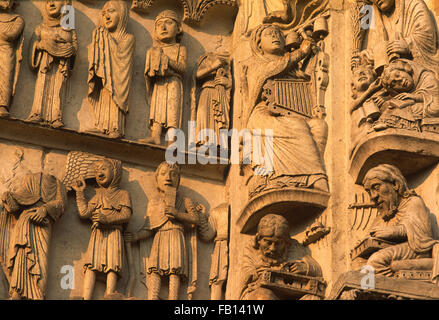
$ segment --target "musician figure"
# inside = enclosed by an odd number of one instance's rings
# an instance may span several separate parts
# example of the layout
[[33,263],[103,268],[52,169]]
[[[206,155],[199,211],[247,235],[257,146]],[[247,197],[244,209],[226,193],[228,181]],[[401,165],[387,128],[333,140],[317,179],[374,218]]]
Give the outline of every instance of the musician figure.
[[[319,264],[310,256],[305,256],[300,260],[288,260],[288,250],[293,240],[289,237],[289,225],[287,221],[283,216],[275,214],[268,214],[261,219],[258,225],[256,234],[253,245],[245,250],[243,261],[242,273],[244,278],[244,285],[240,299],[245,300],[279,300],[280,298],[273,290],[262,285],[265,271],[281,271],[293,274],[297,274],[314,277],[321,277],[322,273]],[[304,300],[318,300],[319,297],[309,294],[305,294],[299,299]]]

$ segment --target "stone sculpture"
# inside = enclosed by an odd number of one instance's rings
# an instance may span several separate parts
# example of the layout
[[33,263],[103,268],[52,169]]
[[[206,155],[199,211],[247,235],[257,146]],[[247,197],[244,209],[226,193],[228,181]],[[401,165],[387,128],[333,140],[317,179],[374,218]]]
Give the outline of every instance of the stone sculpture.
[[[276,293],[280,288],[274,283],[270,284],[269,272],[278,272],[281,277],[294,279],[294,275],[302,275],[307,277],[306,281],[312,281],[312,276],[317,278],[322,276],[321,269],[318,263],[310,256],[304,256],[302,260],[289,260],[288,255],[288,248],[292,241],[289,235],[289,225],[285,218],[279,215],[273,214],[266,214],[259,222],[253,245],[245,249],[242,265],[242,273],[244,285],[241,295],[241,299],[246,300],[277,300],[283,298]],[[306,294],[303,292],[298,296],[302,299],[307,299],[318,300],[320,296],[313,294]],[[286,290],[291,291],[286,298],[290,299],[297,295],[292,284],[290,290],[285,285],[282,291]],[[293,283],[287,281],[285,283]]]
[[[192,103],[192,108],[196,110],[196,131],[197,137],[196,142],[198,146],[205,144],[219,146],[221,145],[221,136],[220,129],[228,130],[230,123],[230,93],[232,85],[232,77],[230,68],[229,55],[226,53],[207,53],[198,60],[193,77],[193,85],[191,97]],[[227,146],[227,138],[222,143],[223,146]],[[198,85],[200,91],[199,95],[196,94]]]
[[[325,131],[316,128],[326,125],[322,118],[311,126],[310,122],[315,105],[312,104],[312,94],[309,87],[311,79],[300,67],[301,63],[311,56],[314,44],[312,39],[305,34],[297,49],[292,48],[291,52],[287,51],[285,38],[279,27],[268,24],[262,24],[252,34],[251,44],[254,56],[249,59],[245,64],[248,99],[244,113],[244,127],[257,134],[263,150],[262,156],[254,151],[252,155],[253,180],[250,189],[254,192],[260,189],[269,189],[276,185],[311,188],[329,191],[328,183],[322,156],[315,142],[320,140],[327,141],[322,135],[326,135]],[[270,134],[262,131],[268,129],[273,130],[272,140],[273,144],[272,150],[266,148],[265,141]],[[279,97],[274,93],[279,87],[289,87],[282,92],[297,92],[290,97],[287,93]],[[272,156],[272,163],[263,158]]]
[[62,110],[65,100],[67,82],[74,65],[75,58],[78,48],[76,31],[71,29],[65,29],[61,24],[62,16],[61,9],[68,1],[63,1],[48,1],[44,4],[43,13],[43,22],[35,28],[34,35],[31,47],[31,68],[37,72],[37,78],[35,86],[35,93],[31,113],[27,120],[33,122],[41,122],[49,125],[53,127],[63,127]]
[[143,142],[160,145],[160,141],[163,130],[176,129],[181,128],[183,112],[183,76],[186,71],[187,61],[187,52],[186,47],[180,44],[183,33],[180,20],[175,12],[170,10],[165,10],[156,16],[154,30],[154,46],[146,52],[145,72],[146,90],[147,94],[150,98],[150,104],[149,125],[151,129],[151,137],[140,140]]
[[87,131],[94,133],[104,134],[111,138],[122,138],[125,133],[125,123],[126,115],[129,110],[129,96],[132,77],[134,52],[135,46],[135,39],[133,35],[127,32],[127,26],[129,19],[129,9],[125,1],[117,0],[107,1],[102,10],[100,20],[100,25],[94,30],[92,42],[89,48],[89,54],[88,99],[94,111],[94,120],[95,128]]
[[10,299],[24,299],[41,300],[45,298],[45,294],[49,270],[48,259],[53,223],[58,220],[63,213],[67,205],[67,199],[65,187],[61,182],[53,176],[42,173],[29,173],[19,177],[15,178],[7,192],[3,194],[1,199],[3,207],[0,220],[1,240],[1,253],[2,263],[7,271],[7,277],[9,284]]
[[[163,277],[169,277],[169,300],[178,300],[180,283],[188,279],[189,275],[189,259],[185,241],[184,226],[195,226],[200,224],[200,212],[206,210],[200,205],[196,205],[188,198],[184,199],[184,205],[181,198],[177,193],[180,182],[180,165],[171,163],[163,162],[156,168],[155,177],[157,185],[158,195],[150,199],[144,225],[138,233],[126,233],[127,242],[135,242],[153,236],[151,248],[140,249],[144,252],[149,252],[144,259],[145,266],[146,282],[148,290],[148,300],[158,300]],[[193,273],[196,268],[196,235],[193,231],[191,238],[191,245],[193,258],[191,274],[191,282],[187,293],[191,295],[195,289],[197,275]]]
[[11,100],[14,95],[22,58],[23,37],[22,37],[25,24],[24,19],[19,15],[11,12],[15,4],[14,0],[0,1],[0,117],[8,117]]
[[406,180],[398,168],[392,165],[384,164],[373,168],[368,171],[363,181],[364,188],[378,209],[378,216],[369,228],[369,237],[389,242],[387,246],[366,257],[359,252],[355,256],[367,258],[367,264],[373,267],[376,274],[392,277],[400,270],[431,270],[431,281],[437,281],[438,273],[438,255],[439,241],[433,239],[433,231],[428,211],[421,197],[408,187]]
[[211,288],[211,300],[224,300],[223,293],[222,294],[223,287],[227,280],[229,260],[228,236],[229,222],[229,207],[226,203],[212,209],[209,217],[203,214],[200,215],[200,225],[198,228],[201,240],[208,241],[214,241],[214,248],[211,257],[211,264],[209,278],[209,284]]
[[110,296],[116,292],[117,281],[124,267],[124,246],[123,231],[132,214],[132,208],[130,196],[128,192],[120,188],[120,184],[122,173],[122,164],[119,160],[107,159],[95,162],[95,178],[99,187],[96,191],[96,195],[87,203],[84,193],[86,186],[84,178],[78,179],[72,187],[76,192],[76,201],[78,208],[80,218],[92,220],[92,231],[86,255],[84,267],[85,271],[83,291],[83,296],[84,300],[88,300],[92,299],[97,273],[104,273],[106,276],[106,287],[105,296]]

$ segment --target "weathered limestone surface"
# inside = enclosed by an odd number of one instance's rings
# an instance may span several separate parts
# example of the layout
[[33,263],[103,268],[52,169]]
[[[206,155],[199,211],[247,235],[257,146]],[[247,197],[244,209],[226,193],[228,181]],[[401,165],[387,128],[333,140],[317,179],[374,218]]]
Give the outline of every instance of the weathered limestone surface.
[[[381,28],[371,30],[364,26],[366,0],[285,1],[281,0],[186,0],[126,1],[127,14],[119,2],[74,0],[60,2],[74,7],[75,31],[62,31],[62,17],[47,18],[51,1],[17,1],[20,5],[0,7],[0,50],[13,50],[19,60],[7,61],[11,72],[18,70],[18,77],[0,77],[0,88],[9,116],[3,112],[0,118],[0,298],[57,299],[258,299],[438,299],[439,215],[439,60],[438,39],[439,3],[433,0],[384,0],[370,6]],[[19,231],[28,223],[40,234],[49,235],[42,246],[49,254],[43,258],[43,286],[31,294],[26,291],[34,282],[29,270],[12,273],[25,255],[13,245],[28,239]],[[50,117],[39,123],[29,121],[36,96],[62,110],[62,127],[50,124]],[[185,146],[179,154],[185,163],[165,165],[169,150],[163,134],[176,132],[168,129],[183,129]],[[219,129],[262,129],[260,133],[253,131],[249,138],[262,141],[261,151],[245,148],[248,136],[219,139]],[[118,133],[96,132],[95,113],[88,95],[99,91],[100,120]],[[361,270],[367,263],[377,270],[375,290],[363,289]],[[19,30],[7,43],[4,36],[19,16],[25,22],[22,44]],[[192,163],[194,153],[218,151],[206,165],[201,157]],[[36,29],[45,31],[45,44],[37,47],[32,35]],[[43,60],[35,73],[29,66],[33,52]],[[203,129],[212,129],[216,136],[188,138]],[[17,274],[28,280],[24,288],[18,287]],[[61,102],[51,100],[59,90],[65,94]],[[66,189],[65,202],[60,195],[64,189],[54,187],[60,181]],[[224,145],[237,150],[219,155]],[[24,181],[27,188],[18,192],[14,186]],[[74,284],[65,286],[68,275],[74,274]],[[31,184],[40,174],[49,180]],[[270,154],[270,136],[273,148],[271,163],[266,161]],[[102,269],[92,263],[103,260]],[[192,129],[187,122],[197,120]],[[301,283],[304,291],[293,287]],[[30,241],[32,249],[40,244]]]

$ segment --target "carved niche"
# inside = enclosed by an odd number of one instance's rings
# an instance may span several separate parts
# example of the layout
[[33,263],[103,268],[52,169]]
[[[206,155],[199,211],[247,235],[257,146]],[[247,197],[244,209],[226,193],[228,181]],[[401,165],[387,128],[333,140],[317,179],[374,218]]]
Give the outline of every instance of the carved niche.
[[[437,252],[439,247],[439,240],[435,240],[428,210],[422,198],[416,194],[414,190],[409,189],[405,178],[397,167],[387,164],[382,164],[371,169],[367,172],[363,181],[363,185],[370,198],[370,203],[362,197],[353,204],[351,208],[362,211],[361,221],[356,224],[358,217],[354,220],[353,227],[357,230],[365,229],[365,236],[353,246],[351,253],[351,265],[354,270],[341,276],[331,294],[333,299],[378,299],[395,297],[420,299],[437,297],[439,293],[439,287],[437,286],[439,257]],[[373,270],[375,288],[365,288],[361,284],[365,274],[355,270],[365,269],[369,272]],[[362,223],[366,211],[366,221]]]
[[356,183],[360,183],[368,169],[382,162],[398,165],[406,176],[435,163],[439,158],[439,137],[438,133],[439,111],[439,54],[436,44],[438,31],[432,14],[423,0],[394,1],[388,0],[372,4],[375,26],[369,29],[365,9],[366,1],[359,0],[351,7],[352,29],[352,100],[349,110],[351,118],[350,172]]
[[[248,232],[256,226],[257,221],[269,210],[284,214],[291,224],[304,219],[311,221],[326,207],[329,196],[329,188],[324,161],[324,153],[327,139],[328,129],[325,119],[325,94],[328,83],[328,72],[329,60],[325,50],[324,38],[328,35],[327,15],[323,14],[316,17],[311,15],[300,24],[284,32],[278,24],[262,24],[252,31],[250,42],[253,55],[242,63],[244,102],[242,125],[248,133],[243,138],[242,172],[248,188],[249,201],[241,213],[238,222],[241,232]],[[260,144],[248,149],[248,144],[256,142]]]

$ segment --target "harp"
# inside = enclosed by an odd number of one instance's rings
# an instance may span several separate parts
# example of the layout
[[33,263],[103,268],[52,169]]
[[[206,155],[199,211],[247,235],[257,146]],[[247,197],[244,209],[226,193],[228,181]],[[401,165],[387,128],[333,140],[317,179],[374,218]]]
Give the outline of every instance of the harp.
[[312,82],[298,79],[275,79],[267,81],[267,82],[263,88],[262,96],[268,103],[270,110],[276,114],[285,115],[298,114],[310,118],[312,117],[312,110],[315,105],[312,93]]

